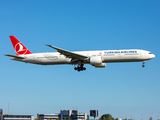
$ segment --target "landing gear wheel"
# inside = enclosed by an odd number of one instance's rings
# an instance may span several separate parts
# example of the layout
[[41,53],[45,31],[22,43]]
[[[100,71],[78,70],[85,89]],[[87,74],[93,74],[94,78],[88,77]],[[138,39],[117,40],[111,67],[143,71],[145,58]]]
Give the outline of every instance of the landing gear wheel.
[[74,70],[77,70],[77,67],[75,67]]
[[85,70],[82,68],[84,67],[79,68],[81,69],[81,71]]
[[78,64],[78,66],[73,68],[75,69],[73,70],[77,70],[79,72],[87,69],[84,67],[83,68],[84,64]]
[[145,66],[146,65],[142,65],[143,69]]
[[82,71],[81,70],[80,66],[79,68],[78,66],[78,72]]

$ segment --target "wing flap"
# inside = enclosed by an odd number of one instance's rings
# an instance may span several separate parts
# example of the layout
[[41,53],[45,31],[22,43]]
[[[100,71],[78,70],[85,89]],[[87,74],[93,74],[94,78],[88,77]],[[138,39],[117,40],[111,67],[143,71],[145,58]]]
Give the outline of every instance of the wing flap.
[[64,55],[69,58],[76,59],[82,59],[82,60],[89,57],[82,55],[72,52],[59,48],[55,47],[51,45],[46,44],[46,46],[48,46],[54,49],[55,49],[60,53]]

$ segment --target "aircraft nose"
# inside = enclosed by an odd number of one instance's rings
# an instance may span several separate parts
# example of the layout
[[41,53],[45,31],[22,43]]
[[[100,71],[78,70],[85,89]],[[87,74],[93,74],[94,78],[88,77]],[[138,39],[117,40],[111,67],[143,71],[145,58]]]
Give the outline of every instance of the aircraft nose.
[[155,55],[153,53],[153,58],[155,58]]
[[155,58],[155,55],[153,53],[151,56],[151,59]]

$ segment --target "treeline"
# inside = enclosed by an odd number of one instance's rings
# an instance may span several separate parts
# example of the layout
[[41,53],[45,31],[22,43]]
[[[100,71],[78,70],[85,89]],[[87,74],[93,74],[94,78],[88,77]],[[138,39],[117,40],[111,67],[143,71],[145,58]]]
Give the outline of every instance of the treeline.
[[[100,120],[120,120],[117,118],[113,118],[112,115],[108,114],[106,114],[102,115],[99,119]],[[63,119],[65,120],[73,120],[69,117],[68,119],[66,118]],[[89,115],[87,115],[87,119],[85,120],[90,120]],[[129,119],[125,118],[127,119],[121,119],[124,120],[132,120],[134,119]],[[37,117],[35,120],[41,120],[41,119]],[[49,120],[54,120],[50,118],[51,119],[46,119]],[[57,117],[56,120],[59,120]]]
[[[113,116],[109,114],[105,114],[103,115],[98,119],[101,120],[120,120],[117,118],[111,117]],[[69,117],[68,119],[66,118],[63,120],[73,120]],[[85,120],[90,120],[89,115],[87,115],[87,119]],[[133,120],[135,119],[130,119],[124,118],[126,119],[121,119],[124,120]],[[36,118],[35,120],[42,120],[40,118]],[[152,120],[152,117],[150,117],[149,120]],[[54,120],[52,119],[46,119],[49,120]],[[56,120],[59,120],[57,117]]]
[[[111,117],[113,116],[109,114],[105,114],[103,115],[98,119],[101,120],[120,120],[117,118]],[[126,120],[128,119],[126,118],[122,120]],[[127,120],[132,120],[133,119],[129,119]]]
[[[105,114],[103,115],[98,119],[101,120],[120,120],[117,118],[113,118],[112,115],[109,114]],[[65,120],[73,120],[69,117],[68,119],[66,118],[63,119]],[[89,115],[87,115],[87,119],[85,120],[91,120],[89,117]],[[35,120],[41,120],[41,119],[37,117]],[[122,119],[125,120],[131,120],[133,119],[129,119],[125,118],[127,119]],[[46,119],[49,120],[54,120],[52,119]],[[56,120],[59,120],[57,117]]]
[[[101,120],[120,120],[117,118],[111,117],[113,116],[109,114],[105,114],[103,115],[98,119]],[[66,118],[63,120],[73,120],[69,117],[68,119]],[[87,119],[85,120],[90,120],[89,115],[87,115]],[[130,119],[124,118],[126,119],[121,119],[124,120],[133,120],[135,119]],[[35,120],[42,120],[40,118],[36,118]],[[149,120],[152,120],[152,117],[150,117]],[[59,120],[57,117],[56,120]],[[50,120],[54,120],[52,119],[47,119]]]
[[[105,114],[103,115],[98,119],[101,120],[120,120],[117,118],[111,117],[113,116],[109,114]],[[131,119],[124,118],[124,119],[121,120],[133,120],[135,119]],[[152,117],[150,117],[149,120],[152,120]]]

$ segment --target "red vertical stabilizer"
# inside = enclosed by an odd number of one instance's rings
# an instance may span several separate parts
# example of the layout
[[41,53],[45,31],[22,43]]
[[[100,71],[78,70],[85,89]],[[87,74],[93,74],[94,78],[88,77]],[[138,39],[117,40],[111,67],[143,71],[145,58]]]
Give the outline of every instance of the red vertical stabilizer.
[[32,54],[19,40],[14,36],[9,36],[13,45],[14,48],[17,55],[17,56],[21,55]]

